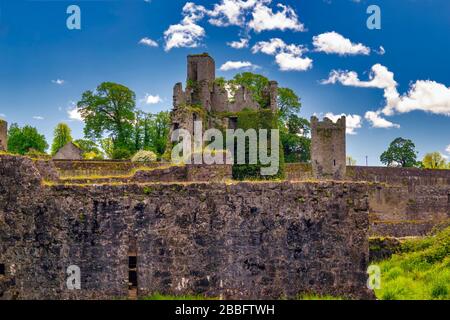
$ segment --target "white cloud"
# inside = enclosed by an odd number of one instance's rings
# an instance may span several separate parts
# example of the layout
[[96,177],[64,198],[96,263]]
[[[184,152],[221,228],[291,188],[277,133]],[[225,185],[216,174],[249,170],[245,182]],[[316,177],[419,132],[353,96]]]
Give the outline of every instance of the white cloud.
[[223,0],[219,3],[214,5],[213,10],[207,12],[210,17],[209,23],[216,26],[223,27],[232,25],[239,26],[244,26],[246,22],[246,15],[248,11],[253,9],[258,3],[270,3],[272,0],[249,0],[245,1],[239,0]]
[[277,7],[281,9],[274,13],[272,9],[262,4],[257,4],[252,13],[252,20],[248,23],[248,27],[258,33],[262,31],[269,30],[282,30],[305,31],[305,27],[298,19],[296,12],[290,7],[282,4],[278,4]]
[[446,152],[450,154],[450,144],[449,144],[446,149]]
[[[205,36],[205,30],[197,23],[205,17],[208,17],[208,23],[219,27],[238,26],[242,28],[247,32],[253,30],[258,33],[267,30],[282,30],[305,31],[304,25],[299,20],[297,14],[292,7],[281,4],[277,4],[276,10],[268,6],[272,3],[272,0],[222,0],[215,4],[210,11],[203,6],[191,2],[187,2],[184,7],[182,12],[183,18],[179,24],[171,25],[164,33],[166,45],[165,46],[166,51],[178,47],[197,47]],[[240,42],[233,42],[231,46],[235,48],[242,48],[248,45],[242,38]]]
[[242,38],[238,41],[228,42],[227,45],[235,49],[240,49],[247,48],[249,43],[249,40],[245,38]]
[[367,47],[361,43],[353,43],[348,39],[344,37],[340,34],[334,31],[318,35],[313,37],[313,44],[316,51],[320,52],[324,52],[328,54],[349,55],[369,55],[371,50]]
[[275,58],[277,64],[278,64],[281,71],[305,71],[311,68],[312,68],[312,64],[313,60],[309,58],[303,58],[294,54],[285,52],[284,52],[277,54]]
[[409,91],[402,95],[400,95],[397,89],[397,83],[394,79],[394,74],[384,66],[377,64],[372,67],[372,71],[369,76],[369,81],[360,81],[357,73],[353,71],[339,71],[333,70],[330,74],[328,79],[320,81],[323,84],[334,84],[338,82],[343,85],[348,86],[384,89],[385,106],[382,109],[382,113],[388,116],[392,116],[396,113],[405,113],[418,110],[443,115],[450,116],[450,88],[444,85],[431,80],[418,80],[411,84]]
[[6,115],[2,113],[0,113],[0,118],[4,118],[2,119],[6,118]]
[[57,80],[51,80],[51,81],[53,84],[62,85],[65,83],[65,80],[59,79],[55,79]]
[[71,120],[82,121],[84,121],[83,120],[80,113],[78,108],[75,106],[72,107],[68,109],[67,110],[68,115]]
[[369,121],[374,128],[400,128],[400,125],[399,125],[387,120],[384,118],[380,116],[380,112],[368,111],[365,115],[365,119]]
[[254,69],[258,67],[254,65],[251,62],[247,61],[227,61],[227,62],[223,64],[220,68],[221,71],[226,71],[239,69],[248,68],[252,68]]
[[140,100],[142,102],[146,104],[156,104],[161,102],[164,100],[158,95],[154,95],[146,94],[144,98]]
[[308,51],[304,46],[300,45],[296,45],[292,44],[288,45],[281,39],[277,38],[273,38],[268,41],[261,41],[255,44],[252,48],[252,52],[255,53],[261,52],[270,55],[275,55],[275,61],[278,65],[281,71],[304,71],[312,68],[313,60],[307,57],[303,57],[303,54]]
[[350,135],[356,135],[356,129],[358,129],[362,127],[362,120],[361,116],[355,114],[355,115],[348,114],[348,115],[344,114],[336,115],[332,113],[327,113],[326,112],[325,117],[333,121],[333,122],[337,122],[342,116],[346,116],[346,133]]
[[164,32],[165,44],[165,50],[169,52],[172,48],[187,47],[195,48],[199,46],[199,43],[205,35],[205,29],[195,23],[204,17],[206,10],[203,6],[196,5],[193,3],[189,2],[185,4],[183,11],[183,20],[178,24],[172,25]]
[[440,152],[440,155],[446,160],[450,159],[449,158],[449,156]]
[[139,44],[140,44],[151,47],[158,47],[158,43],[155,41],[147,37],[142,38],[139,42]]
[[252,52],[255,53],[261,52],[269,55],[273,55],[277,53],[280,50],[284,49],[286,46],[285,42],[281,39],[277,38],[273,38],[269,40],[271,41],[261,41],[256,43],[252,48]]
[[445,85],[429,80],[418,80],[410,86],[409,91],[401,96],[399,96],[398,92],[395,90],[396,95],[394,95],[387,100],[387,103],[382,112],[387,115],[392,115],[396,113],[406,113],[417,110],[443,115],[450,116],[450,87],[446,87]]
[[33,116],[33,119],[38,120],[44,120],[44,117],[40,116]]

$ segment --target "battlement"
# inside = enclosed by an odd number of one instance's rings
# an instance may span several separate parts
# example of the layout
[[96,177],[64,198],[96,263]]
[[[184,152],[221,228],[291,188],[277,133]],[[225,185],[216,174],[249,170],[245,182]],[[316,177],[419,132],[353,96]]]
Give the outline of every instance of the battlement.
[[345,177],[346,171],[346,119],[344,115],[335,123],[331,120],[325,117],[323,121],[319,121],[318,118],[313,116],[311,119],[311,134],[312,138],[311,143],[311,153],[313,174],[315,178],[322,179],[341,179]]
[[0,120],[0,151],[6,151],[7,149],[7,122],[1,119]]

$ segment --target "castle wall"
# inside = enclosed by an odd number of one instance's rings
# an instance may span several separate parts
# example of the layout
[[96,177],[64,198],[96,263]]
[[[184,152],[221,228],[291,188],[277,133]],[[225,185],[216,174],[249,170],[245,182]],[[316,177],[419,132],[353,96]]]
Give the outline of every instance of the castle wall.
[[7,122],[1,119],[0,120],[0,151],[6,151],[7,149]]
[[[16,297],[20,299],[110,298],[128,296],[128,253],[137,250],[138,295],[143,296],[157,292],[165,294],[197,294],[227,298],[269,298],[292,297],[303,292],[313,292],[343,296],[370,297],[366,287],[368,256],[368,222],[366,190],[365,184],[328,182],[306,183],[279,182],[249,183],[191,183],[187,184],[165,183],[100,186],[42,186],[39,173],[28,158],[2,157],[0,164],[0,262],[6,266],[6,279],[0,287],[4,298]],[[77,264],[81,270],[81,290],[69,291],[66,287],[66,267]]]
[[345,178],[346,166],[346,121],[344,116],[335,123],[334,123],[326,117],[323,121],[318,121],[317,117],[311,117],[311,153],[313,176],[320,179],[335,179],[337,180]]
[[[412,168],[367,167],[360,166],[347,166],[345,180],[350,181],[368,182],[369,191],[370,235],[375,236],[394,236],[398,237],[411,236],[422,236],[431,232],[434,227],[450,223],[450,170],[428,170]],[[285,173],[288,181],[305,181],[313,178],[311,165],[303,163],[286,164]]]

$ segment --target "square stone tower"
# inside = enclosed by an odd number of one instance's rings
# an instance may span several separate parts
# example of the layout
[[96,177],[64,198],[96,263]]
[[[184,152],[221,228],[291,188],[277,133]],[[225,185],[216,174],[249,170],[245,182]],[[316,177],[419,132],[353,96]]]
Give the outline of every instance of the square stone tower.
[[311,154],[313,174],[316,179],[332,179],[339,180],[344,178],[346,174],[346,119],[344,115],[336,123],[325,117],[323,121],[319,121],[316,117],[311,117],[311,135],[312,137]]
[[0,120],[0,151],[7,151],[7,122],[1,119]]

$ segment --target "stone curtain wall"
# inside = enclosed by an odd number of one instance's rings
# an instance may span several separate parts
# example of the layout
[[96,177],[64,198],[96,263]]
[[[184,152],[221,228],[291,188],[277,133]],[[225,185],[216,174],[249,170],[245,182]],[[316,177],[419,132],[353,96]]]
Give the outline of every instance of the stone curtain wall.
[[7,126],[8,126],[7,122],[1,119],[0,120],[0,151],[6,151],[7,149]]
[[[7,273],[0,282],[0,297],[25,299],[108,298],[128,296],[128,253],[135,242],[137,249],[138,294],[142,296],[156,292],[168,294],[197,294],[227,298],[269,298],[292,297],[303,292],[310,292],[357,297],[371,297],[366,288],[366,270],[368,262],[368,221],[366,189],[365,184],[324,182],[310,183],[277,182],[228,184],[222,183],[147,184],[143,185],[93,186],[41,186],[41,178],[32,161],[25,158],[2,156],[0,162],[0,264],[5,264]],[[81,268],[82,291],[70,291],[66,289],[66,267],[74,264]]]

